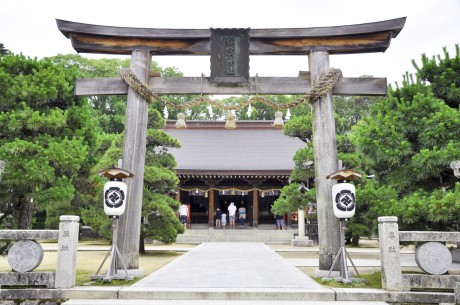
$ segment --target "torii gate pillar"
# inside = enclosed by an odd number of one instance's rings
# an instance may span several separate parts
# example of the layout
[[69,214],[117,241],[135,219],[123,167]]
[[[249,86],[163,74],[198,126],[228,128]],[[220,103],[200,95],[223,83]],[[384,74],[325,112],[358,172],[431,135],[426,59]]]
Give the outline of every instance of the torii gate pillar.
[[[319,245],[319,270],[330,270],[335,255],[338,251],[340,246],[340,238],[339,221],[334,215],[332,205],[332,194],[331,190],[336,181],[331,179],[325,179],[329,174],[337,171],[338,165],[336,135],[333,104],[332,93],[330,90],[324,97],[312,103],[313,139],[315,170],[315,182],[317,194],[318,235]],[[312,87],[318,83],[321,77],[328,73],[330,68],[329,63],[329,55],[327,51],[323,50],[312,50],[308,55]]]
[[[144,179],[144,171],[146,147],[146,137],[148,117],[148,103],[133,89],[129,86],[127,96],[127,102],[123,156],[123,168],[129,171],[135,175],[133,178],[126,181],[128,189],[126,212],[120,217],[118,236],[118,246],[124,260],[128,269],[139,269],[139,242],[141,219],[142,203]],[[151,65],[151,55],[148,51],[142,50],[133,50],[131,56],[131,70],[141,81],[147,82]]]

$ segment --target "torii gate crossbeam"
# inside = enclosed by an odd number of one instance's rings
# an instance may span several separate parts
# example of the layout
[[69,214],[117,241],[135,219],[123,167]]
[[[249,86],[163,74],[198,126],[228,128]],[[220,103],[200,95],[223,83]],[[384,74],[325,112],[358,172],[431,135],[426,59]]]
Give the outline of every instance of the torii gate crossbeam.
[[[211,54],[210,43],[210,30],[127,28],[84,24],[56,19],[59,30],[70,39],[76,52],[108,54],[131,54],[131,69],[141,81],[145,82],[151,89],[159,94],[254,94],[305,94],[329,69],[329,55],[380,52],[384,52],[389,46],[392,38],[396,37],[403,28],[406,17],[378,22],[353,25],[315,28],[280,29],[250,29],[249,34],[250,40],[249,55],[308,55],[310,73],[302,73],[298,78],[259,78],[259,88],[255,88],[255,78],[249,78],[249,84],[233,87],[217,86],[210,83],[207,78],[165,78],[149,76],[151,56],[170,55],[207,55]],[[320,250],[319,270],[328,271],[331,267],[333,259],[340,246],[339,221],[333,214],[331,189],[334,182],[325,178],[338,169],[336,140],[332,101],[332,94],[355,95],[386,95],[386,79],[341,78],[327,95],[312,104],[313,130],[315,157],[315,174],[317,193]],[[95,95],[128,94],[123,166],[135,175],[128,186],[127,210],[120,220],[120,231],[119,240],[120,250],[129,269],[138,269],[138,264],[140,213],[142,205],[143,175],[147,110],[147,104],[133,89],[129,88],[119,79],[98,79],[96,80],[78,80],[75,91],[77,95]]]

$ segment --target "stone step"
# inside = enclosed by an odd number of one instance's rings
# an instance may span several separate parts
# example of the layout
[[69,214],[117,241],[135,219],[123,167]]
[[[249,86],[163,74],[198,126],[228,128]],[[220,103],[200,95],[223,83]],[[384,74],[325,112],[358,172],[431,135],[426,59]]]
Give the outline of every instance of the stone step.
[[184,233],[179,235],[176,240],[176,243],[183,244],[210,242],[253,242],[276,243],[291,243],[297,230],[260,230],[251,228],[245,229],[218,229],[211,228],[207,229],[187,229]]
[[[128,300],[116,299],[98,300],[80,299],[82,300],[73,299],[61,304],[66,305],[177,305],[187,303],[187,305],[248,305],[255,304],[254,301],[266,305],[278,305],[282,304],[297,305],[324,305],[331,304],[331,301],[315,301],[293,300],[288,301],[286,300],[266,300],[262,301],[256,300],[144,300]],[[371,301],[333,301],[333,305],[388,305],[385,302]]]

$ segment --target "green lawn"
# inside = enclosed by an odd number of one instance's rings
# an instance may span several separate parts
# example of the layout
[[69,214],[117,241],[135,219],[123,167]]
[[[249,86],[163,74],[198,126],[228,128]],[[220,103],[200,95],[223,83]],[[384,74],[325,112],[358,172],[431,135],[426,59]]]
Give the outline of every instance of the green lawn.
[[[91,251],[78,251],[77,256],[77,266],[76,285],[78,286],[90,283],[93,284],[98,284],[90,280],[90,276],[94,275],[102,262],[108,251],[99,251],[93,250]],[[167,264],[183,254],[182,252],[164,251],[147,251],[147,254],[140,254],[139,259],[139,267],[144,269],[144,274],[147,275]],[[57,252],[52,252],[46,251],[43,260],[39,267],[33,271],[55,271],[56,267]],[[90,241],[84,241],[79,243],[79,247],[92,247],[109,246],[109,242],[105,240],[94,240]],[[12,271],[8,263],[6,254],[0,257],[0,272]],[[117,281],[119,285],[131,285],[134,281]],[[107,267],[109,258],[107,260],[100,273],[105,271]],[[49,246],[49,243],[43,243],[44,247]],[[104,283],[104,285],[112,285],[115,283]]]

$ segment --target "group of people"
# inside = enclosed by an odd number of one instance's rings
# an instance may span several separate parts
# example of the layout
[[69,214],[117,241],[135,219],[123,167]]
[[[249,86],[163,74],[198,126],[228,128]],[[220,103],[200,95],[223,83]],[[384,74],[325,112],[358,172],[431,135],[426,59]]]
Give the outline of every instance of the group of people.
[[[239,219],[240,228],[244,228],[247,214],[246,209],[243,204],[237,209],[236,205],[232,201],[225,212],[224,210],[221,210],[219,206],[215,211],[215,227],[221,229],[221,228],[225,229],[227,224],[227,216],[228,216],[229,229],[234,229],[236,219]],[[182,204],[179,210],[180,220],[184,227],[185,228],[190,228],[190,206],[186,204]],[[282,215],[275,215],[276,223],[276,229],[279,230],[287,229]],[[226,206],[226,204],[223,205]]]
[[[235,202],[231,202],[227,210],[228,214],[229,226],[230,230],[235,228],[235,221],[237,216],[240,224],[240,228],[244,228],[245,223],[246,219],[246,210],[244,206],[242,204],[237,210],[237,208],[234,203]],[[215,212],[216,229],[217,228],[221,228],[225,229],[226,228],[227,220],[227,215],[226,211],[221,210],[219,206]]]

